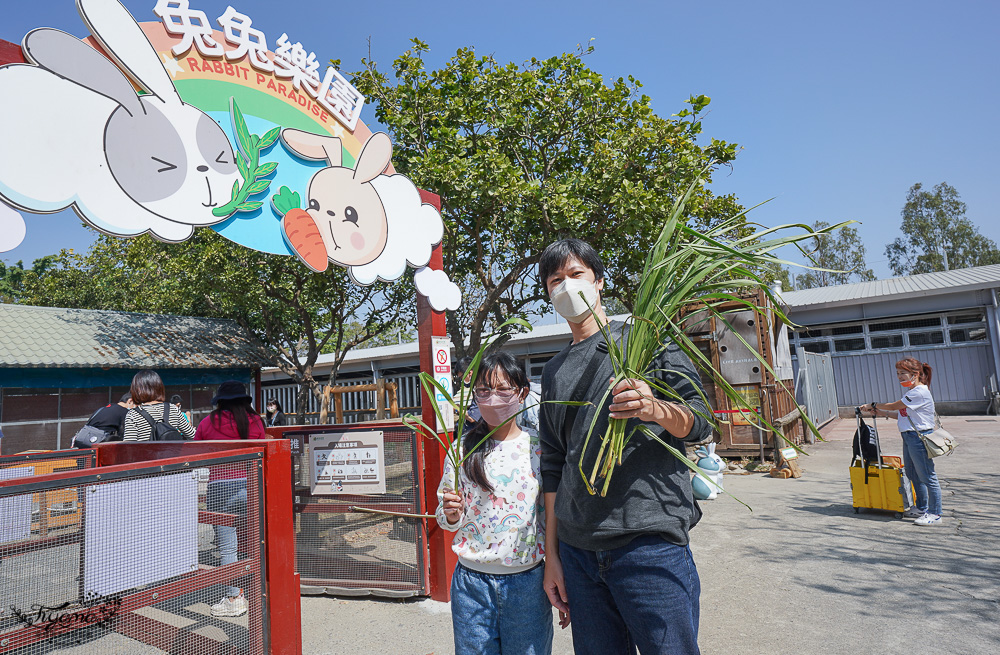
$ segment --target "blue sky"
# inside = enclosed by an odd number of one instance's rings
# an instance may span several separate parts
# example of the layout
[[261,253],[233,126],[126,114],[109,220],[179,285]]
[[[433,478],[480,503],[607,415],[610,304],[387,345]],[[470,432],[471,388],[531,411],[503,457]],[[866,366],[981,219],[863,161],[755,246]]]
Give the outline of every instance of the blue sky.
[[[371,42],[372,56],[386,69],[414,36],[430,43],[429,65],[437,66],[465,45],[515,63],[559,54],[593,38],[596,50],[587,63],[607,78],[632,75],[640,80],[661,116],[678,112],[689,94],[707,94],[713,99],[704,123],[706,136],[739,143],[743,148],[731,171],[721,170],[713,183],[716,193],[735,193],[746,206],[774,197],[750,216],[767,226],[792,222],[858,220],[869,264],[880,278],[890,276],[883,246],[897,236],[905,193],[915,181],[931,186],[943,180],[956,187],[969,207],[967,216],[989,237],[1000,242],[998,165],[1000,88],[995,47],[1000,3],[980,2],[617,2],[478,3],[474,2],[371,2],[352,5],[345,17],[334,9],[341,3],[192,0],[191,5],[215,19],[231,4],[250,16],[273,43],[283,31],[324,60],[340,58],[346,71],[358,67]],[[73,215],[28,216],[25,242],[0,257],[5,261],[30,260],[65,247],[86,249],[90,235]],[[5,7],[0,38],[17,43],[32,27],[56,27],[81,37],[87,34],[71,0],[48,0]],[[153,21],[155,0],[124,0],[138,21]],[[367,107],[361,119],[372,125],[374,112]]]

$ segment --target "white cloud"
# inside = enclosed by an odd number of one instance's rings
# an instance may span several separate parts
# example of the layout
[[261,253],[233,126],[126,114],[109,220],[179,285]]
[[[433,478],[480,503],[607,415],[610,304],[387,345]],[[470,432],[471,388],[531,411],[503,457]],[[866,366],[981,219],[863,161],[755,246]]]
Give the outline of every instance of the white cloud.
[[0,252],[4,252],[12,250],[22,242],[26,233],[26,228],[23,217],[15,210],[6,204],[0,201]]
[[419,293],[427,298],[432,308],[437,311],[457,310],[461,303],[461,292],[458,285],[449,280],[447,274],[443,271],[422,267],[414,273],[414,282]]
[[417,188],[408,178],[398,175],[380,175],[370,182],[375,188],[384,207],[388,226],[386,245],[379,257],[367,264],[349,267],[349,274],[356,283],[363,285],[373,284],[377,280],[391,282],[403,275],[408,264],[415,268],[427,265],[434,246],[442,241],[444,228],[441,216],[432,205],[422,203]]

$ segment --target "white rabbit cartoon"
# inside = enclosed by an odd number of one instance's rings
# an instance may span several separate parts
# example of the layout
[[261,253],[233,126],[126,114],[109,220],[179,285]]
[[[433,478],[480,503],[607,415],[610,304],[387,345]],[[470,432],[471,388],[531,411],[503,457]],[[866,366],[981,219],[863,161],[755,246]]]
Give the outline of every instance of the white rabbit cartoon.
[[392,151],[391,139],[384,133],[373,133],[366,142],[353,169],[342,166],[342,146],[339,138],[287,128],[281,131],[281,140],[289,150],[306,159],[327,161],[330,165],[317,171],[311,178],[308,189],[307,219],[300,212],[286,211],[275,198],[275,207],[283,218],[283,232],[290,247],[308,267],[317,272],[326,270],[329,261],[347,267],[351,278],[358,284],[373,284],[376,280],[393,281],[402,275],[408,263],[415,268],[429,263],[432,249],[443,238],[443,223],[440,215],[433,206],[421,202],[419,192],[409,179],[399,174],[383,175],[390,162]]
[[[281,131],[281,140],[289,150],[306,159],[327,161],[330,165],[315,173],[309,183],[307,212],[317,227],[329,260],[347,266],[363,265],[375,260],[385,249],[388,231],[388,221],[383,204],[376,189],[371,182],[385,171],[390,162],[392,147],[389,137],[383,133],[375,133],[366,141],[354,169],[342,166],[342,146],[339,138],[287,128]],[[293,247],[308,266],[325,269],[327,264],[310,263],[293,243]]]
[[[228,202],[234,182],[240,179],[232,146],[222,129],[204,112],[182,101],[155,51],[134,19],[117,0],[77,0],[78,10],[100,44],[121,69],[91,47],[71,35],[46,27],[26,34],[21,46],[29,63],[0,66],[0,141],[5,147],[0,162],[0,198],[28,212],[47,213],[71,207],[86,221],[111,235],[130,236],[148,232],[162,241],[179,242],[191,237],[194,227],[216,224],[228,217],[213,215],[213,209]],[[138,96],[129,80],[149,92]]]

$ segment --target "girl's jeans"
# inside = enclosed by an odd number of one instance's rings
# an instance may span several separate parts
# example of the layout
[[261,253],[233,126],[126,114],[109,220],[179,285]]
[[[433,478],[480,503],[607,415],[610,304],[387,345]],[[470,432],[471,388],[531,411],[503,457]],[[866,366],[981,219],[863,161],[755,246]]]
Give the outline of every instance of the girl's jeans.
[[928,456],[924,445],[916,431],[911,430],[902,432],[904,468],[914,485],[916,508],[920,511],[940,516],[942,512],[941,492],[933,461]]
[[504,575],[491,575],[472,571],[459,563],[455,569],[451,587],[451,604],[456,655],[550,655],[553,636],[553,619],[552,608],[543,589],[544,563],[524,572]]
[[637,648],[642,655],[671,654],[695,655],[699,653],[697,642],[700,607],[700,581],[689,547],[672,544],[657,534],[638,536],[625,546],[607,551],[587,551],[560,542],[560,554],[569,601],[574,648],[577,655],[633,655]]
[[[241,517],[245,514],[247,502],[246,479],[232,479],[228,480],[209,481],[207,492],[207,511],[237,515]],[[215,525],[216,542],[220,555],[220,565],[230,564],[237,561],[237,525],[229,526]],[[237,587],[226,587],[226,594],[230,597],[236,597],[241,592]]]

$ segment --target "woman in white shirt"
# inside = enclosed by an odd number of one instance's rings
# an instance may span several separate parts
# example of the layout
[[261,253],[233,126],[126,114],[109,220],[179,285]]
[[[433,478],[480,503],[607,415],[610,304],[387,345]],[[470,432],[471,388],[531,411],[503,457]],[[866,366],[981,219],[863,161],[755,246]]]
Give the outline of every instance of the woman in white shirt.
[[442,528],[456,532],[452,548],[459,557],[450,590],[456,655],[489,653],[525,655],[546,655],[551,652],[553,633],[552,609],[543,588],[544,521],[540,471],[540,447],[536,436],[520,429],[516,417],[528,393],[529,381],[522,367],[511,354],[501,351],[483,357],[472,389],[482,417],[463,435],[462,452],[471,453],[461,464],[456,484],[452,463],[448,459],[438,493],[437,521]]
[[916,518],[914,524],[923,526],[940,524],[942,511],[940,487],[933,461],[929,456],[919,434],[932,432],[935,427],[935,412],[934,401],[928,386],[931,380],[932,368],[927,364],[911,357],[896,362],[897,378],[905,390],[902,399],[891,403],[872,403],[870,412],[875,416],[883,415],[897,418],[897,425],[902,435],[904,468],[915,489],[915,507],[906,511],[905,516]]

